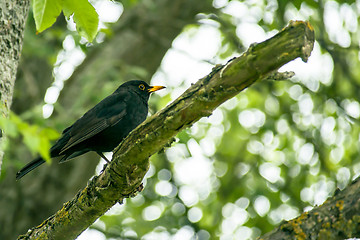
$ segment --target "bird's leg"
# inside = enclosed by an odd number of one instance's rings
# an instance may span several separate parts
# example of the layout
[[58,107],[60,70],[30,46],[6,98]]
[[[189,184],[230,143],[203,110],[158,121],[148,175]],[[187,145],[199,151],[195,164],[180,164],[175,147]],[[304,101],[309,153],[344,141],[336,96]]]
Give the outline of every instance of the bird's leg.
[[106,158],[102,152],[97,152],[97,154],[107,162],[110,163],[110,161]]

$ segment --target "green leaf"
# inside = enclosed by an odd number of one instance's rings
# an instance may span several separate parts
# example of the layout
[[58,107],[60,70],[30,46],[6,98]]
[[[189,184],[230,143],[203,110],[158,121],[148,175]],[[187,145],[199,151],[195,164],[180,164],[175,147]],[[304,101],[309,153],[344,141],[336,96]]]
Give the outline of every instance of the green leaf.
[[23,137],[24,142],[30,150],[34,153],[38,152],[38,150],[40,147],[40,139],[38,133],[37,135],[38,127],[36,126],[31,126],[27,125],[25,129],[24,127],[21,132],[24,138]]
[[43,158],[47,161],[51,161],[49,148],[50,149],[51,148],[51,144],[50,140],[53,140],[58,138],[59,137],[59,133],[56,131],[50,128],[44,128],[42,129],[41,129],[38,135],[39,135],[39,143],[37,150]]
[[57,18],[61,12],[62,7],[61,6],[61,1],[57,0],[33,0],[33,13],[37,31],[41,32],[53,25]]
[[0,128],[3,129],[6,135],[12,137],[16,137],[18,134],[17,127],[15,123],[10,120],[11,119],[1,117],[0,120]]
[[37,150],[40,153],[41,157],[47,161],[51,161],[50,155],[50,151],[49,150],[51,147],[50,141],[45,137],[43,136],[41,136],[39,140],[39,144]]
[[59,137],[59,133],[51,128],[43,128],[36,125],[31,125],[24,121],[18,116],[11,111],[9,119],[0,118],[0,128],[5,128],[6,134],[10,137],[15,137],[20,133],[23,137],[23,141],[30,151],[35,154],[39,153],[46,161],[51,161],[49,150],[51,146],[51,140],[55,140]]
[[99,21],[98,16],[93,6],[86,0],[79,0],[75,1],[71,0],[64,0],[63,5],[63,11],[65,16],[69,18],[72,14],[77,30],[81,36],[85,37],[91,43],[97,34]]

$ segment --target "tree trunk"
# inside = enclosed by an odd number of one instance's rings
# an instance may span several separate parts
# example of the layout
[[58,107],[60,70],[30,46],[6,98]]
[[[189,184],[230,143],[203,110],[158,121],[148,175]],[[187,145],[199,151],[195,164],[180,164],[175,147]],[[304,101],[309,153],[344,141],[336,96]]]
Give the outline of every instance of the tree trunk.
[[[8,117],[13,95],[13,91],[16,77],[16,73],[19,62],[22,46],[25,25],[30,5],[30,1],[26,0],[22,1],[18,0],[4,0],[0,2],[0,105],[1,103],[0,111],[1,117]],[[2,149],[4,138],[6,134],[6,130],[0,129],[0,171],[1,169],[2,161],[4,153]]]

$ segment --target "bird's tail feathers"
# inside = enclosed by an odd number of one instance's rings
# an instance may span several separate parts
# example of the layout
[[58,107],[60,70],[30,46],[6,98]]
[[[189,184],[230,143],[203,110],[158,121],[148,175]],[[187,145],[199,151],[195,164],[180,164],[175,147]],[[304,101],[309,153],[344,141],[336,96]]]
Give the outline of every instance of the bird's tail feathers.
[[29,163],[16,173],[16,180],[18,180],[31,171],[39,166],[45,162],[41,157],[39,157]]

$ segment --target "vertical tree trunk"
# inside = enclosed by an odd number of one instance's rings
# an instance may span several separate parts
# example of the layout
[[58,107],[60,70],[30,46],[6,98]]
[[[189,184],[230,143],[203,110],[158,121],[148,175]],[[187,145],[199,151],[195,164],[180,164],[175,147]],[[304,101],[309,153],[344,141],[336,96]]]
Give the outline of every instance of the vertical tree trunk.
[[[24,32],[26,19],[29,11],[30,1],[28,0],[20,1],[22,0],[2,0],[0,3],[0,105],[1,103],[0,111],[1,117],[8,117],[9,112],[12,101],[13,92],[17,69],[21,52]],[[4,152],[3,153],[2,147],[6,131],[7,130],[0,129],[0,171],[1,169],[1,165]]]

